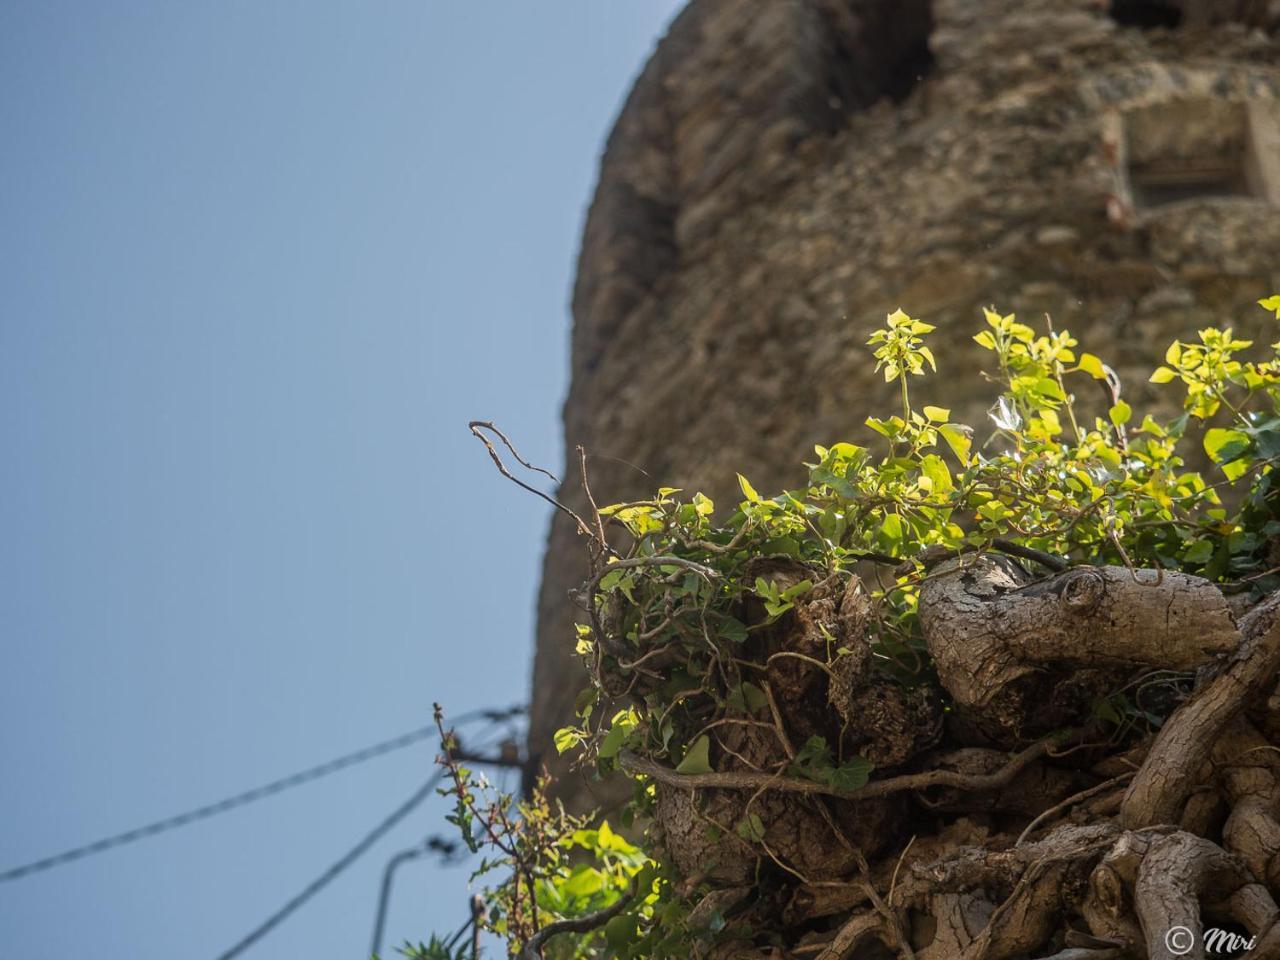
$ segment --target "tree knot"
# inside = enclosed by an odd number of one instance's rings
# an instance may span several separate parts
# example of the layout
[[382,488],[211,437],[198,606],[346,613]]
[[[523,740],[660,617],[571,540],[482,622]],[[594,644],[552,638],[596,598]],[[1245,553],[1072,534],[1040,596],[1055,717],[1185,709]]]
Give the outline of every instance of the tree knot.
[[1067,611],[1077,615],[1089,613],[1101,602],[1106,590],[1105,580],[1101,573],[1096,570],[1087,568],[1069,572],[1064,575],[1061,586],[1060,599],[1061,606]]

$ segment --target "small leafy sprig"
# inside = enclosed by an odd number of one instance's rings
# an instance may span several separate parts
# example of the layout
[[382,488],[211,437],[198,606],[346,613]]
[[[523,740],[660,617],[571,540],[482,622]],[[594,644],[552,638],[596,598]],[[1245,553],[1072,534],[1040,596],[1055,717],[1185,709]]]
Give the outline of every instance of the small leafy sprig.
[[[566,958],[589,956],[599,944],[630,941],[646,913],[658,872],[645,853],[611,828],[607,820],[591,827],[586,817],[569,815],[561,804],[548,798],[545,779],[535,784],[530,797],[523,801],[501,791],[456,759],[457,743],[453,733],[444,726],[442,709],[436,704],[435,715],[441,739],[440,762],[449,774],[449,784],[437,792],[454,800],[454,809],[447,817],[472,853],[483,854],[471,877],[472,881],[495,874],[500,882],[484,891],[486,929],[505,938],[515,956],[526,942],[553,923],[608,908],[637,887],[647,892],[632,911],[619,913],[603,930],[573,940],[553,941],[545,955]],[[407,955],[432,960],[454,960],[447,941],[433,937],[430,943],[420,945]]]
[[875,331],[868,342],[873,348],[877,371],[884,370],[885,382],[900,381],[902,394],[903,418],[910,419],[910,409],[907,380],[908,376],[923,376],[926,362],[931,370],[936,371],[936,361],[930,348],[924,345],[923,336],[933,331],[935,326],[909,316],[900,309],[888,315],[885,328]]

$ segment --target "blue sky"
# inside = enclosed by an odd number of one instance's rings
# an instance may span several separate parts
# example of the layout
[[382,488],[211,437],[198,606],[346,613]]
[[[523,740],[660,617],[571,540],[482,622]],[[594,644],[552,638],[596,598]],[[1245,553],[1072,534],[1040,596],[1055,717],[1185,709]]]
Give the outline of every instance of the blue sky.
[[[54,2],[0,4],[0,443],[0,758],[0,869],[217,798],[426,723],[435,698],[453,713],[523,700],[529,670],[536,575],[547,518],[542,505],[499,479],[464,424],[474,417],[498,420],[536,462],[560,463],[559,407],[566,388],[568,293],[578,236],[603,138],[629,84],[677,4],[674,0],[519,2]],[[0,887],[0,954],[38,958],[81,954],[136,960],[215,957],[289,898],[408,795],[426,775],[434,749],[426,744],[190,828]],[[442,827],[439,801],[413,817],[246,957],[362,957],[367,947],[382,867],[391,853]],[[413,864],[400,871],[388,927],[391,941],[455,927],[465,916],[466,871]]]

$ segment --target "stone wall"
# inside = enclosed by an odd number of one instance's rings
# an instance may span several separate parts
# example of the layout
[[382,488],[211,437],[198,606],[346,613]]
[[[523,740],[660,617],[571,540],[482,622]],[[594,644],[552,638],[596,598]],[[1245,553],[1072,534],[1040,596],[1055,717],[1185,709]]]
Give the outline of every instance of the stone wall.
[[[894,403],[867,363],[866,337],[896,306],[939,326],[932,340],[941,375],[916,387],[921,401],[939,403],[978,424],[991,390],[977,374],[983,360],[970,338],[987,303],[1037,322],[1046,313],[1118,367],[1127,397],[1145,399],[1157,347],[1209,323],[1228,323],[1274,341],[1254,300],[1280,289],[1280,10],[1266,2],[1175,3],[1072,0],[694,0],[674,22],[637,82],[609,140],[584,237],[573,304],[572,383],[564,414],[570,477],[577,477],[574,445],[590,450],[592,486],[601,503],[643,495],[662,485],[703,490],[726,506],[736,498],[735,471],[742,470],[762,492],[796,482],[814,444],[861,437],[864,416]],[[550,734],[570,717],[583,674],[572,653],[575,609],[568,594],[586,576],[585,546],[560,515],[550,533],[540,599],[530,735],[530,755],[556,767]],[[570,480],[559,495],[581,508],[582,490]]]

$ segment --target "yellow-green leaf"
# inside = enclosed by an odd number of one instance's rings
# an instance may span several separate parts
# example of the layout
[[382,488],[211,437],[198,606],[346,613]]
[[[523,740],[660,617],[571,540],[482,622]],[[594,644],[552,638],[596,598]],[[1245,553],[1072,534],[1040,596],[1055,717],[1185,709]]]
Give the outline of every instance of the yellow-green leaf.
[[950,416],[950,409],[942,408],[936,406],[926,405],[923,408],[924,415],[931,421],[938,423],[946,422]]
[[1129,422],[1132,415],[1132,410],[1129,404],[1122,400],[1111,407],[1109,411],[1109,417],[1111,421],[1115,426],[1119,427]]
[[713,772],[709,760],[709,738],[706,734],[698,738],[687,750],[684,757],[676,768],[676,772],[683,774],[696,774]]
[[1247,434],[1239,430],[1224,428],[1211,428],[1206,432],[1203,442],[1205,451],[1216,463],[1222,463],[1236,459],[1248,447],[1250,440]]
[[977,508],[977,513],[981,516],[989,520],[998,521],[1013,514],[1013,511],[1005,504],[995,500],[991,500]]
[[576,728],[570,727],[565,727],[557,730],[554,735],[553,741],[558,753],[562,754],[567,750],[575,746],[582,741],[582,735]]
[[757,492],[743,475],[739,473],[737,476],[742,491],[747,500],[753,503],[758,503],[762,500]]
[[935,454],[929,454],[921,459],[921,471],[931,484],[931,489],[934,494],[944,495],[953,488],[952,478],[950,472],[941,458]]
[[649,506],[626,506],[617,511],[616,515],[636,536],[642,536],[662,529],[662,523],[656,510]]
[[1105,380],[1106,376],[1103,364],[1098,357],[1090,353],[1082,353],[1078,363],[1078,369],[1087,373],[1095,379]]
[[1176,376],[1176,372],[1167,367],[1161,366],[1156,369],[1151,376],[1149,382],[1160,384],[1171,382]]
[[1245,459],[1241,458],[1222,464],[1221,467],[1228,480],[1233,482],[1248,471],[1249,465]]
[[882,420],[872,417],[868,417],[865,422],[867,426],[881,435],[891,439],[897,434],[898,430],[892,421],[899,418],[893,418],[889,421]]
[[564,893],[575,898],[584,898],[589,897],[604,888],[605,882],[604,878],[600,871],[581,863],[573,871],[567,881],[565,881],[562,888]]
[[967,466],[969,462],[971,442],[971,429],[961,424],[947,423],[938,427],[938,431],[962,465]]
[[599,748],[599,757],[606,759],[611,758],[617,755],[627,734],[627,729],[620,725],[614,725],[604,737]]
[[894,513],[887,513],[884,518],[881,525],[881,531],[884,536],[891,541],[896,542],[902,540],[902,523],[900,517]]

